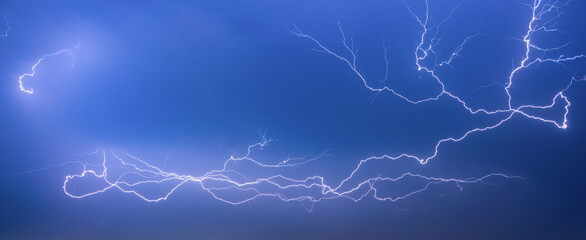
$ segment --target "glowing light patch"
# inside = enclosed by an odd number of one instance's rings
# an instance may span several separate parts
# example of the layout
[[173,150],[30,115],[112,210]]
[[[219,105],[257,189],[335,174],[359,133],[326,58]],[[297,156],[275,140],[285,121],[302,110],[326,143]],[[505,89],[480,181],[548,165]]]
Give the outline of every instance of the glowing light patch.
[[[98,194],[113,189],[132,194],[145,201],[156,202],[167,199],[180,187],[188,183],[195,183],[218,200],[227,203],[237,205],[262,197],[270,197],[289,202],[294,201],[311,203],[310,212],[313,208],[313,203],[334,199],[348,199],[356,202],[370,196],[376,200],[393,202],[410,198],[427,191],[434,185],[443,184],[454,184],[460,192],[464,185],[476,183],[492,184],[494,179],[523,179],[518,176],[511,176],[501,173],[493,173],[481,177],[461,179],[427,176],[411,172],[405,172],[394,177],[372,176],[357,180],[357,174],[370,162],[376,160],[414,160],[423,165],[436,158],[442,145],[459,142],[474,134],[488,131],[500,127],[515,116],[521,116],[563,129],[568,127],[568,115],[571,103],[565,93],[574,83],[586,81],[586,77],[573,77],[567,80],[567,85],[553,97],[548,105],[513,105],[510,91],[519,72],[539,64],[560,64],[586,58],[586,55],[538,57],[562,48],[568,44],[550,48],[542,47],[535,43],[533,37],[537,33],[547,33],[560,31],[554,27],[566,3],[559,1],[548,1],[536,0],[531,4],[526,5],[530,11],[530,16],[526,31],[520,40],[525,48],[521,61],[514,66],[502,90],[506,91],[508,106],[502,109],[490,110],[482,108],[472,108],[469,103],[447,89],[444,80],[438,76],[437,70],[448,67],[452,68],[453,62],[460,57],[467,45],[483,34],[478,32],[464,38],[446,59],[431,61],[429,59],[437,56],[438,29],[451,18],[458,7],[455,7],[445,19],[436,24],[431,21],[429,0],[425,0],[425,14],[417,15],[406,2],[405,6],[422,29],[418,43],[412,53],[415,59],[414,66],[417,70],[432,77],[439,87],[437,94],[419,99],[410,98],[389,86],[373,87],[357,67],[357,50],[346,36],[340,23],[338,26],[344,53],[335,52],[324,43],[294,26],[291,32],[295,36],[309,40],[315,45],[318,51],[332,56],[346,65],[369,91],[389,93],[411,104],[425,104],[447,99],[456,100],[458,105],[472,115],[482,115],[498,117],[498,122],[489,125],[479,126],[468,130],[463,134],[440,139],[435,145],[433,153],[429,155],[418,155],[403,153],[369,157],[360,161],[348,175],[336,184],[328,184],[324,176],[318,175],[295,178],[281,174],[277,174],[266,177],[252,177],[234,169],[234,165],[241,162],[247,162],[264,169],[287,169],[313,162],[327,155],[323,153],[313,157],[285,159],[277,164],[266,164],[254,159],[252,153],[265,147],[271,140],[264,137],[262,141],[249,146],[246,155],[239,157],[231,157],[225,161],[222,169],[212,170],[198,176],[180,174],[163,170],[127,153],[118,153],[111,150],[101,149],[91,154],[100,156],[101,161],[92,163],[81,161],[73,162],[83,167],[80,173],[67,175],[63,187],[64,193],[73,198],[82,198]],[[564,111],[561,121],[535,115],[533,110],[545,110],[554,108],[557,104],[562,104]],[[87,178],[100,184],[97,188],[83,192],[73,192],[70,184]],[[19,76],[20,90],[27,93],[33,93],[32,89],[25,89],[22,85],[23,77],[34,77],[36,68],[45,58],[72,51],[65,49],[55,53],[44,55],[32,68],[32,72]],[[384,185],[390,183],[402,184],[407,181],[415,181],[414,187],[398,193],[383,193]],[[155,195],[144,189],[152,186],[163,187],[168,190]],[[388,48],[384,47],[384,52],[386,67],[385,81],[388,77],[389,62],[387,58]]]
[[36,68],[44,61],[48,58],[66,53],[70,54],[72,57],[72,64],[71,66],[73,67],[75,63],[75,58],[73,58],[73,50],[77,49],[80,45],[78,44],[72,48],[67,49],[63,49],[56,52],[43,55],[42,57],[38,59],[31,69],[31,71],[32,72],[23,74],[18,77],[19,87],[20,91],[25,92],[23,93],[33,94],[34,92],[32,87],[30,88],[25,88],[23,85],[23,80],[27,78],[31,78],[35,76],[36,72]]

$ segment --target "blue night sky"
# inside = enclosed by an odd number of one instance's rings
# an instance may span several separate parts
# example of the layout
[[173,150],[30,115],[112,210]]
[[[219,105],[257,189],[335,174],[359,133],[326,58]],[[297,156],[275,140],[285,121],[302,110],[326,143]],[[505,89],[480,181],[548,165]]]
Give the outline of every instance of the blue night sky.
[[43,1],[9,0],[0,2],[0,53],[0,239],[537,239],[586,239],[586,55],[586,2],[578,0],[483,0],[329,1],[214,1],[210,0],[168,1]]

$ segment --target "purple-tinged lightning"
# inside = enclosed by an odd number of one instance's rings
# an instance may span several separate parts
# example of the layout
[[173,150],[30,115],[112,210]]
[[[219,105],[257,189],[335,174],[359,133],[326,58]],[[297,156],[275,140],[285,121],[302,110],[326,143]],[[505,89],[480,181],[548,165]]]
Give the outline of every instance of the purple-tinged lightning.
[[[301,177],[291,177],[281,172],[275,173],[269,171],[283,171],[304,166],[327,156],[327,151],[312,157],[290,158],[270,164],[256,160],[253,155],[272,141],[263,136],[263,140],[248,147],[246,154],[240,157],[232,156],[224,162],[222,167],[196,176],[165,171],[131,154],[104,149],[99,149],[91,155],[97,159],[70,162],[81,166],[81,172],[66,176],[62,191],[72,198],[83,198],[114,189],[136,196],[148,202],[157,202],[167,199],[180,187],[189,183],[195,183],[217,200],[234,205],[241,204],[262,197],[272,197],[288,202],[293,201],[311,203],[310,212],[316,202],[333,199],[348,199],[356,202],[368,197],[382,201],[396,202],[427,192],[438,185],[450,185],[460,192],[465,184],[493,184],[496,180],[523,179],[497,172],[482,177],[461,179],[428,176],[408,171],[392,176],[385,175],[370,176],[363,170],[371,163],[377,161],[415,160],[419,164],[426,164],[438,156],[440,147],[445,143],[462,141],[471,135],[497,128],[517,115],[565,129],[568,125],[568,115],[571,104],[565,92],[576,83],[586,81],[586,77],[573,77],[567,80],[567,85],[553,97],[548,105],[513,105],[510,90],[518,73],[538,64],[561,64],[586,58],[585,55],[566,56],[562,55],[542,57],[568,45],[566,44],[551,48],[541,47],[533,40],[535,33],[561,32],[554,26],[561,13],[560,8],[566,6],[566,2],[536,0],[526,5],[530,10],[531,16],[521,42],[526,47],[521,61],[514,66],[502,88],[507,95],[508,107],[492,110],[481,108],[475,109],[447,88],[444,79],[440,78],[437,69],[451,67],[453,62],[458,60],[468,44],[484,34],[479,31],[465,38],[442,60],[436,48],[440,39],[438,35],[443,25],[451,18],[459,6],[455,7],[444,20],[435,25],[431,20],[429,0],[425,0],[425,13],[421,16],[415,13],[408,4],[403,3],[422,30],[413,53],[415,67],[420,73],[430,76],[438,87],[437,93],[420,99],[410,98],[389,86],[373,87],[362,73],[358,70],[357,51],[351,40],[346,37],[341,24],[337,25],[342,39],[343,54],[333,51],[315,37],[304,33],[295,26],[290,32],[296,36],[308,39],[316,45],[317,51],[331,55],[345,64],[367,89],[374,92],[388,92],[411,104],[422,104],[448,99],[457,100],[457,106],[464,108],[472,115],[499,117],[496,123],[475,127],[460,135],[443,138],[436,142],[433,154],[425,156],[407,153],[372,156],[359,161],[348,176],[333,184],[320,174]],[[532,114],[531,110],[553,109],[560,102],[564,108],[563,121],[558,121]],[[32,68],[32,73],[19,77],[22,92],[32,93],[32,89],[28,90],[22,87],[22,78],[34,76],[36,66],[46,58],[71,50],[63,50],[56,53],[43,56]],[[83,179],[95,180],[95,187],[89,190],[80,190],[76,186],[84,183]],[[384,47],[385,80],[389,80],[388,47]],[[389,190],[381,186],[386,184],[400,184],[406,191]],[[270,174],[247,173],[242,172],[258,168]],[[240,169],[241,163],[252,167]]]
[[[584,78],[573,78],[568,81],[568,85],[556,94],[550,105],[524,105],[512,107],[510,89],[517,73],[537,63],[552,63],[559,64],[580,59],[586,59],[586,55],[566,56],[562,55],[546,58],[531,58],[532,51],[548,52],[562,48],[568,44],[550,48],[540,47],[532,41],[532,36],[538,31],[551,32],[559,32],[560,30],[554,28],[555,20],[559,18],[561,13],[560,9],[568,3],[557,1],[548,1],[536,0],[531,4],[527,5],[531,10],[531,19],[528,24],[528,29],[522,40],[527,49],[520,64],[513,69],[504,88],[508,98],[509,107],[505,109],[489,110],[481,108],[475,109],[469,107],[467,103],[459,97],[446,89],[444,81],[436,73],[436,69],[447,66],[458,57],[464,46],[474,38],[482,34],[476,33],[465,38],[459,46],[450,54],[448,59],[442,61],[438,64],[433,64],[426,66],[423,62],[436,53],[434,47],[439,40],[437,36],[438,30],[452,15],[454,11],[451,11],[448,17],[437,25],[430,25],[429,6],[429,0],[425,0],[425,16],[419,16],[412,11],[408,4],[403,3],[422,29],[420,40],[414,51],[415,65],[419,71],[432,77],[440,87],[438,94],[422,99],[411,99],[388,86],[376,88],[370,85],[368,80],[359,71],[356,64],[357,54],[356,50],[347,47],[353,43],[348,43],[340,23],[338,26],[341,36],[342,43],[349,57],[345,57],[340,53],[332,51],[316,38],[302,32],[295,25],[291,33],[299,37],[309,39],[318,47],[317,51],[327,53],[344,62],[362,82],[366,88],[374,92],[389,92],[411,104],[417,104],[439,100],[444,97],[456,100],[471,114],[504,115],[496,124],[474,128],[459,136],[445,138],[438,141],[434,148],[434,153],[430,156],[418,156],[404,153],[393,156],[384,155],[383,158],[391,159],[408,158],[414,159],[424,164],[437,156],[440,145],[447,142],[459,142],[471,134],[497,128],[512,118],[516,113],[528,118],[552,124],[561,129],[567,128],[567,115],[571,104],[564,92],[575,82],[584,80]],[[533,109],[551,109],[558,101],[562,101],[565,110],[562,123],[553,120],[533,115],[526,110]],[[385,60],[387,72],[389,68],[385,53]],[[360,168],[362,161],[356,169]]]
[[31,72],[29,73],[25,73],[19,76],[18,79],[19,87],[20,91],[25,92],[23,93],[33,94],[33,88],[25,88],[23,84],[23,80],[26,78],[31,78],[35,76],[36,72],[36,68],[46,59],[55,56],[67,53],[71,55],[72,60],[72,64],[71,66],[73,67],[75,63],[75,59],[73,56],[73,51],[79,47],[79,42],[78,44],[71,48],[63,49],[56,52],[43,55],[42,57],[37,60],[35,64],[31,67]]
[[[378,200],[395,202],[422,193],[434,185],[445,184],[452,184],[456,191],[461,191],[463,185],[477,183],[492,184],[495,178],[516,179],[522,179],[521,177],[498,174],[491,174],[478,178],[471,178],[463,179],[430,177],[415,173],[407,172],[394,177],[370,177],[349,187],[346,183],[352,176],[335,186],[327,185],[324,176],[315,175],[299,179],[277,174],[266,177],[251,178],[235,169],[239,163],[245,162],[264,169],[276,169],[296,167],[319,159],[329,155],[325,152],[312,157],[288,158],[275,164],[267,164],[259,162],[252,157],[253,152],[264,148],[271,140],[263,137],[263,141],[249,146],[246,155],[239,157],[232,156],[225,161],[221,169],[213,170],[199,176],[185,175],[165,171],[144,161],[140,158],[124,152],[120,153],[111,150],[99,149],[93,153],[100,160],[86,161],[76,161],[71,163],[81,164],[82,172],[74,175],[67,175],[63,187],[64,193],[73,198],[81,198],[105,192],[110,189],[117,189],[122,192],[132,194],[148,202],[157,202],[165,200],[181,186],[187,183],[195,183],[218,200],[235,205],[245,203],[260,197],[274,197],[287,202],[295,201],[311,203],[307,210],[311,211],[314,203],[325,200],[343,198],[357,202],[370,195]],[[387,193],[382,195],[376,185],[395,182],[415,184],[409,191],[391,196]],[[98,187],[92,191],[75,193],[76,188],[69,185],[83,178],[96,178]],[[160,188],[164,186],[169,190],[154,195],[143,187],[156,184]],[[362,160],[361,163],[375,158]],[[229,193],[238,193],[237,196]]]

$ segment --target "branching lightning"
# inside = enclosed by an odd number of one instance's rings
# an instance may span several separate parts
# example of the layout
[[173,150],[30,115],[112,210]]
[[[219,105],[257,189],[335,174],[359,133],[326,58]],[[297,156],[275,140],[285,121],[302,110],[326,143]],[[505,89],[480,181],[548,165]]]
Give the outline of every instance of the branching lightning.
[[18,78],[19,87],[20,91],[25,92],[23,93],[33,94],[33,88],[25,88],[23,84],[23,80],[26,78],[30,78],[35,77],[36,72],[36,68],[46,59],[52,57],[66,53],[70,54],[72,57],[72,64],[71,66],[73,67],[75,63],[75,58],[73,58],[73,50],[77,49],[79,46],[79,42],[77,45],[72,48],[63,49],[56,52],[43,55],[42,57],[37,60],[35,64],[31,67],[31,72],[20,75]]
[[[325,200],[343,198],[357,202],[370,195],[380,201],[398,201],[425,191],[434,185],[443,184],[453,184],[459,192],[463,189],[463,185],[476,183],[493,184],[492,178],[523,179],[519,177],[496,173],[477,178],[462,179],[431,177],[409,172],[393,177],[384,177],[378,176],[369,178],[351,186],[346,185],[358,169],[337,185],[332,186],[327,184],[324,177],[316,175],[300,179],[292,178],[279,174],[251,179],[233,168],[240,162],[246,162],[262,168],[275,169],[296,167],[319,159],[328,155],[326,151],[314,157],[288,158],[276,164],[264,164],[251,157],[255,150],[262,150],[271,140],[263,137],[263,141],[249,146],[246,155],[239,157],[231,157],[225,161],[222,168],[218,170],[213,170],[199,176],[185,175],[165,171],[144,161],[137,157],[125,152],[117,153],[111,150],[99,149],[91,154],[100,156],[101,160],[90,163],[86,161],[75,161],[67,164],[80,164],[83,169],[81,173],[67,176],[63,186],[64,193],[73,198],[82,198],[101,193],[111,189],[117,189],[125,193],[132,194],[148,202],[157,202],[167,199],[176,189],[187,183],[196,183],[218,200],[235,205],[245,203],[260,197],[274,197],[286,202],[295,201],[312,203],[307,210],[311,211],[314,203]],[[392,196],[381,196],[376,185],[385,182],[400,182],[404,183],[419,182],[409,192]],[[97,190],[81,193],[73,193],[69,184],[73,181],[89,177],[99,179],[100,186]],[[141,186],[147,186],[152,184],[161,185],[167,184],[168,191],[151,197],[148,191],[141,190]],[[361,161],[361,163],[375,159],[382,159],[382,157],[372,157]],[[239,196],[235,197],[225,193],[238,192]]]
[[[316,50],[330,55],[345,64],[367,89],[373,92],[388,92],[410,104],[424,104],[447,99],[457,100],[458,106],[465,109],[472,115],[481,115],[499,117],[496,123],[473,128],[458,136],[452,136],[441,139],[435,144],[433,153],[429,155],[420,155],[405,153],[372,156],[360,161],[347,177],[335,184],[328,182],[324,176],[316,175],[299,178],[290,177],[280,173],[266,176],[252,177],[237,169],[238,164],[246,163],[265,170],[285,170],[304,165],[327,156],[327,152],[314,156],[298,158],[288,158],[275,164],[263,163],[254,159],[253,155],[272,141],[264,137],[261,142],[249,146],[245,155],[240,157],[231,157],[225,161],[222,167],[198,176],[180,174],[164,170],[128,153],[104,149],[100,149],[89,155],[99,156],[98,161],[76,161],[71,164],[79,164],[82,168],[81,172],[67,176],[63,185],[63,191],[72,198],[82,198],[98,194],[113,189],[134,195],[147,202],[157,202],[167,199],[180,187],[189,183],[195,183],[218,200],[230,204],[237,205],[262,197],[272,197],[288,202],[294,201],[311,203],[312,208],[314,203],[331,199],[348,199],[356,202],[368,197],[378,200],[394,202],[410,198],[427,191],[435,185],[450,184],[460,192],[466,184],[482,183],[491,184],[496,179],[523,179],[496,172],[482,177],[461,179],[426,176],[408,171],[395,176],[370,176],[358,179],[357,175],[373,160],[414,160],[423,165],[436,158],[443,144],[459,142],[474,134],[491,130],[497,128],[516,116],[522,116],[564,129],[568,127],[568,115],[571,103],[565,93],[574,83],[586,81],[586,77],[574,77],[568,80],[566,87],[557,93],[548,105],[514,105],[510,91],[519,72],[527,70],[531,66],[542,63],[559,64],[586,58],[585,55],[566,56],[562,55],[550,56],[544,53],[551,53],[568,45],[549,48],[540,46],[534,42],[534,34],[544,32],[560,32],[555,25],[561,14],[560,9],[567,4],[561,1],[536,0],[527,5],[531,15],[525,32],[521,41],[526,49],[521,61],[513,67],[503,88],[507,95],[508,107],[494,110],[470,107],[468,103],[448,89],[446,85],[447,81],[439,77],[437,69],[449,67],[457,60],[470,42],[483,35],[480,31],[465,38],[445,59],[439,60],[436,47],[439,40],[438,34],[441,28],[452,16],[459,6],[455,7],[445,19],[437,24],[433,24],[430,15],[430,0],[425,0],[425,15],[417,15],[408,4],[403,4],[422,29],[417,45],[413,51],[414,65],[419,72],[433,78],[438,87],[437,93],[421,99],[410,98],[389,86],[375,87],[369,84],[369,80],[359,71],[357,64],[357,51],[352,42],[346,35],[340,23],[338,27],[344,52],[333,51],[324,43],[294,26],[291,32],[295,36],[309,40],[316,46]],[[562,122],[532,114],[530,110],[543,109],[552,109],[558,103],[564,104],[563,118]],[[20,90],[27,93],[33,93],[32,89],[25,89],[22,84],[23,77],[34,77],[35,69],[45,58],[72,51],[65,49],[52,54],[43,55],[32,68],[32,72],[19,76]],[[379,185],[388,183],[411,184],[409,190],[401,193],[385,192]],[[81,192],[71,185],[84,179],[95,180],[95,189]],[[389,78],[388,47],[383,47],[386,65],[385,80]],[[152,186],[169,189],[162,193],[152,194]]]
[[[408,154],[401,154],[393,156],[381,156],[390,159],[409,158],[414,159],[424,164],[437,156],[440,145],[447,142],[459,142],[474,133],[494,129],[511,119],[516,113],[528,118],[552,124],[561,129],[567,128],[567,117],[571,103],[564,93],[577,81],[584,81],[584,78],[573,78],[568,81],[568,85],[556,94],[550,105],[523,105],[514,107],[511,103],[510,89],[513,84],[516,74],[537,63],[551,63],[562,64],[569,61],[586,58],[586,55],[577,55],[569,57],[562,55],[546,58],[535,57],[531,58],[534,52],[544,53],[560,49],[568,44],[552,48],[541,47],[532,42],[532,36],[539,31],[552,32],[561,31],[555,28],[555,22],[561,15],[560,8],[564,7],[567,3],[556,1],[551,2],[536,0],[531,4],[527,5],[531,10],[532,15],[528,25],[528,29],[522,40],[526,47],[526,51],[520,64],[513,69],[504,88],[508,97],[508,103],[509,107],[505,109],[489,110],[481,108],[475,109],[469,107],[467,103],[459,97],[446,89],[444,81],[436,73],[436,69],[450,65],[459,55],[465,45],[480,33],[473,34],[465,38],[459,46],[450,54],[449,58],[437,64],[427,66],[422,63],[435,53],[434,47],[439,40],[437,36],[438,30],[447,19],[436,25],[430,26],[429,5],[429,0],[425,0],[425,16],[419,16],[412,11],[408,4],[404,4],[413,17],[419,24],[422,29],[419,43],[414,51],[415,63],[418,71],[428,74],[436,81],[440,88],[437,94],[423,99],[412,99],[405,96],[388,86],[379,88],[369,85],[369,81],[361,74],[356,65],[357,53],[348,42],[340,23],[338,26],[344,47],[350,57],[344,57],[339,53],[332,51],[317,39],[304,33],[296,27],[290,32],[299,37],[309,39],[318,47],[317,51],[327,53],[344,62],[363,83],[366,88],[374,92],[388,92],[412,104],[418,104],[435,101],[439,101],[442,97],[457,100],[470,114],[505,115],[497,124],[475,128],[460,136],[445,138],[438,141],[431,156],[419,156]],[[558,101],[563,101],[565,110],[562,123],[527,113],[528,109],[551,109]],[[388,62],[385,55],[385,61],[388,69]],[[448,19],[452,16],[453,10],[448,17]]]

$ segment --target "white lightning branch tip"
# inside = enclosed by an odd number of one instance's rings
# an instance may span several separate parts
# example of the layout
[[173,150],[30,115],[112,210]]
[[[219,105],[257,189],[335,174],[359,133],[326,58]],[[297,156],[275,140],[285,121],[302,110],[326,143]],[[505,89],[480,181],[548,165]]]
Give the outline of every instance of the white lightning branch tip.
[[75,59],[72,54],[73,54],[73,50],[78,49],[80,45],[79,41],[74,47],[60,50],[59,51],[43,55],[42,57],[37,60],[35,64],[31,67],[31,72],[22,74],[18,77],[19,89],[22,92],[29,94],[33,94],[34,92],[33,88],[32,87],[27,89],[24,86],[23,80],[26,78],[31,78],[35,77],[37,68],[45,59],[66,53],[68,53],[72,55],[72,64],[71,66],[73,67],[75,63]]

